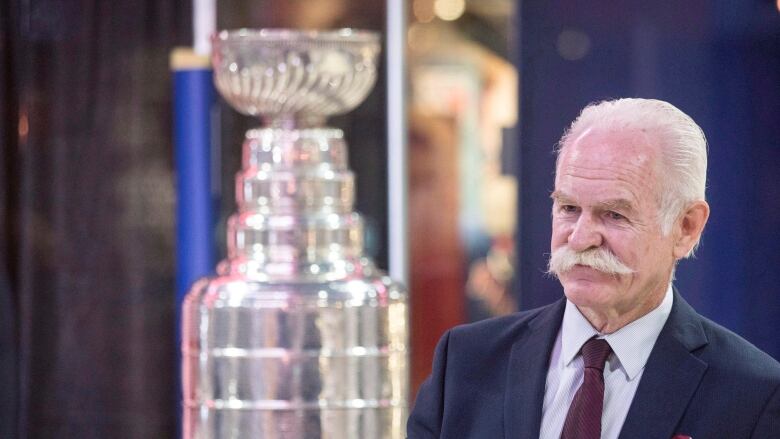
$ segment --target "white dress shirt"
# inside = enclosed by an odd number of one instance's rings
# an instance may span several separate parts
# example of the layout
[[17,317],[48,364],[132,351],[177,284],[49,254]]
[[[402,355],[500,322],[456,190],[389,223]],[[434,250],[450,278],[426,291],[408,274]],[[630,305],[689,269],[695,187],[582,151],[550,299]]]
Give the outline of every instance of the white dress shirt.
[[602,439],[616,439],[619,435],[651,351],[671,311],[673,299],[671,283],[661,304],[649,313],[611,334],[603,335],[597,332],[571,301],[567,301],[562,323],[552,351],[547,375],[540,435],[540,439],[559,439],[571,403],[583,380],[584,370],[582,357],[579,352],[582,345],[593,336],[605,339],[611,347],[613,352],[609,357],[604,371],[605,389],[602,417]]

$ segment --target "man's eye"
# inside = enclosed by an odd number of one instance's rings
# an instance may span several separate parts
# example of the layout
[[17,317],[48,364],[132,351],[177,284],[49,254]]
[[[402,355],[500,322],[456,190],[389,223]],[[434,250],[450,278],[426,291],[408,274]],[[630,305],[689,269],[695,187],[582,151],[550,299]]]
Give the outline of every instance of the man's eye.
[[564,213],[573,213],[577,212],[577,207],[572,205],[561,205],[560,207],[560,211]]
[[609,219],[619,221],[624,220],[627,218],[619,213],[612,211],[610,211],[606,213]]

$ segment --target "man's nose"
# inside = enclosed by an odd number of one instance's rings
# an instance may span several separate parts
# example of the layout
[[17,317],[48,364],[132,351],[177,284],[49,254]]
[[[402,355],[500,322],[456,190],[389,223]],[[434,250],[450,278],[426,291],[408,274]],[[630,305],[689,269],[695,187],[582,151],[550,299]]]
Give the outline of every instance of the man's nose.
[[597,222],[591,215],[583,213],[578,218],[568,239],[568,244],[571,249],[578,252],[584,251],[592,248],[596,248],[602,245],[603,239],[602,232],[600,226]]

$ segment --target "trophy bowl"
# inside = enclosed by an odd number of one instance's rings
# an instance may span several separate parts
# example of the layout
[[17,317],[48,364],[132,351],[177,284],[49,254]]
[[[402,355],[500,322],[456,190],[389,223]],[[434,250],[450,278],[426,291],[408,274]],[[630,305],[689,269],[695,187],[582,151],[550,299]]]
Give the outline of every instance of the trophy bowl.
[[212,60],[216,87],[224,98],[237,110],[246,115],[261,116],[272,121],[278,119],[315,120],[314,125],[321,125],[326,117],[348,112],[361,103],[375,84],[377,57],[380,51],[380,37],[375,32],[346,29],[331,31],[303,31],[284,29],[240,29],[216,33],[212,38]]

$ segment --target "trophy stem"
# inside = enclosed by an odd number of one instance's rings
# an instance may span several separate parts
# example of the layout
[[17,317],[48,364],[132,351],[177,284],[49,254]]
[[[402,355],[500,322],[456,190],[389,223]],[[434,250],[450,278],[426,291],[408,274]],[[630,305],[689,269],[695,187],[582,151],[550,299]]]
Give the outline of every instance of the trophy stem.
[[[255,274],[265,279],[271,277],[284,278],[327,274],[329,278],[344,277],[357,266],[363,252],[363,220],[354,210],[354,175],[348,168],[346,143],[341,130],[332,128],[300,128],[290,129],[273,126],[248,130],[243,146],[242,170],[236,174],[236,199],[239,210],[228,220],[228,259],[220,265],[220,274]],[[292,119],[275,119],[279,123],[292,122]]]
[[293,114],[276,114],[272,115],[264,115],[260,117],[263,126],[271,128],[290,130],[317,127],[322,127],[326,125],[326,117],[315,115]]

